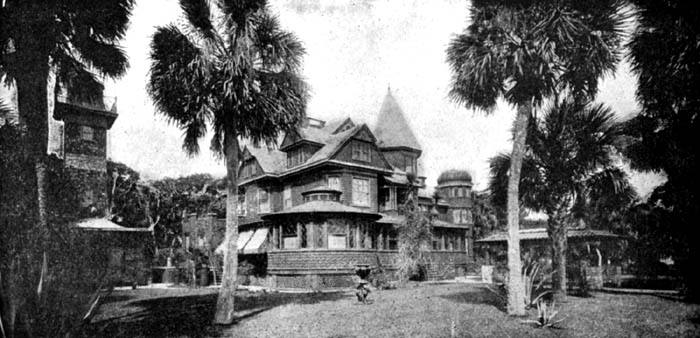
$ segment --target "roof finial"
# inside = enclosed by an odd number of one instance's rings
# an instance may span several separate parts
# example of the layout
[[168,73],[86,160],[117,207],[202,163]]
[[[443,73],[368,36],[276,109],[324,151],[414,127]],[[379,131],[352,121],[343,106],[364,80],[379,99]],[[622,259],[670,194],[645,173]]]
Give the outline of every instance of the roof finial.
[[390,95],[391,91],[391,87],[389,82],[388,87],[388,92]]

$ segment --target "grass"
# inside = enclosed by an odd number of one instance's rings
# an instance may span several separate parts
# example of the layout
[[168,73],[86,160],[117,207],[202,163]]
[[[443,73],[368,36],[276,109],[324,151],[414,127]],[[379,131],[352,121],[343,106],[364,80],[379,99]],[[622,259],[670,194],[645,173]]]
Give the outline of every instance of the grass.
[[[359,305],[352,293],[318,294],[250,294],[240,291],[236,305],[239,321],[230,327],[214,327],[210,325],[216,301],[216,289],[175,289],[159,290],[147,289],[115,292],[91,325],[91,335],[108,338],[125,337],[395,337],[453,337],[510,337],[700,337],[700,305],[649,295],[629,295],[598,293],[589,298],[569,297],[568,303],[556,305],[564,321],[558,324],[561,329],[540,329],[521,323],[524,318],[508,317],[496,294],[478,285],[425,285],[394,290],[376,291],[369,295],[373,302],[368,305]],[[534,319],[537,313],[533,308],[526,319]]]

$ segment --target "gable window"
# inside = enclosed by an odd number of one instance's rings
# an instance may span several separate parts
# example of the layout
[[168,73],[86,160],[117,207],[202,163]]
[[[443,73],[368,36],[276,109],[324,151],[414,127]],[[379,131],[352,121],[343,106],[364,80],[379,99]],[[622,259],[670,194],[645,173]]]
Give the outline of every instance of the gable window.
[[283,191],[283,207],[284,209],[288,209],[292,207],[292,193],[291,186],[285,186],[284,190]]
[[361,206],[370,206],[370,199],[369,180],[367,179],[353,178],[352,185],[352,200],[354,205]]
[[369,143],[365,142],[358,141],[354,141],[353,144],[352,155],[352,159],[355,160],[365,162],[371,162],[371,147]]
[[262,188],[258,190],[258,212],[261,213],[269,213],[270,211],[270,207],[269,194],[267,190]]
[[88,126],[80,126],[80,136],[81,140],[88,141],[94,141],[95,139],[94,130],[92,127]]
[[257,168],[255,161],[251,161],[247,163],[243,166],[243,168],[242,177],[245,178],[253,176],[256,174]]
[[291,168],[292,167],[302,164],[308,159],[308,152],[304,151],[303,147],[298,147],[296,148],[291,150],[287,152],[287,167]]

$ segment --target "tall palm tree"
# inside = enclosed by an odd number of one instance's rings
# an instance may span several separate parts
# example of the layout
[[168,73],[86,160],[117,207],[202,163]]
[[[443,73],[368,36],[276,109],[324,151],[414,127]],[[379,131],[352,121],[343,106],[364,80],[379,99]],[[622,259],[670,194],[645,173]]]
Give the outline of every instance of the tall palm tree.
[[471,23],[464,32],[453,39],[447,50],[447,60],[452,69],[450,98],[468,108],[483,109],[488,113],[494,108],[499,98],[517,107],[513,138],[508,189],[508,255],[509,279],[508,312],[513,315],[524,315],[524,287],[521,280],[521,266],[518,234],[519,224],[519,212],[518,191],[528,123],[534,109],[540,107],[543,101],[556,93],[567,91],[579,99],[596,95],[599,78],[614,68],[620,57],[619,48],[624,17],[621,13],[621,4],[614,0],[597,0],[585,3],[572,0],[542,1],[531,0],[509,1],[473,0],[471,8]]
[[[621,125],[615,121],[614,115],[610,109],[600,104],[583,104],[571,98],[556,102],[537,119],[532,119],[529,127],[524,160],[520,182],[520,200],[525,207],[545,213],[548,217],[548,233],[552,240],[554,269],[553,282],[556,291],[566,294],[566,268],[567,230],[574,221],[585,216],[574,211],[598,206],[598,201],[607,198],[615,198],[629,201],[635,199],[636,194],[627,181],[626,174],[615,165],[617,150],[622,134]],[[508,175],[511,160],[508,155],[504,154],[492,158],[490,165],[492,177],[490,183],[493,201],[499,205],[504,205],[506,200]]]
[[197,154],[199,150],[198,142],[210,127],[213,133],[210,149],[225,160],[227,172],[226,233],[226,249],[222,285],[217,304],[215,323],[228,325],[233,321],[234,297],[237,263],[237,171],[239,163],[239,137],[256,142],[273,142],[279,133],[296,127],[304,117],[307,93],[306,86],[299,74],[304,48],[294,35],[281,29],[278,19],[271,15],[265,0],[235,1],[180,0],[185,19],[180,26],[170,25],[158,28],[151,44],[152,63],[148,90],[156,105],[158,111],[184,131],[183,149],[189,154]]
[[[69,99],[85,102],[101,102],[103,87],[98,76],[115,78],[124,74],[128,67],[127,56],[117,43],[125,34],[134,0],[107,0],[87,1],[71,0],[44,2],[17,0],[4,0],[0,6],[0,78],[5,75],[5,84],[14,84],[17,90],[20,125],[25,128],[30,144],[29,150],[35,162],[38,218],[43,232],[48,224],[46,202],[46,158],[48,143],[48,110],[55,93],[64,90],[68,93]],[[53,85],[55,92],[49,91]]]

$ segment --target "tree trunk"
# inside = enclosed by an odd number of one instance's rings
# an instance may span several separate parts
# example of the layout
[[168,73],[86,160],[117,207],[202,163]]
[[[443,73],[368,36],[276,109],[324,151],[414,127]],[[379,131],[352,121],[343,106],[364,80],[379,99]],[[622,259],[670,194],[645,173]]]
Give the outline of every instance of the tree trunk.
[[38,230],[44,239],[48,233],[47,191],[47,168],[46,157],[48,146],[49,101],[48,80],[50,71],[47,60],[46,65],[37,67],[16,77],[16,82],[18,101],[18,108],[20,120],[20,125],[26,133],[31,158],[34,163],[36,186],[37,219],[40,227]]
[[565,302],[567,289],[566,270],[567,262],[566,255],[568,243],[567,242],[567,228],[562,212],[557,212],[552,215],[549,215],[548,228],[549,235],[552,241],[552,256],[553,270],[552,281],[554,296],[558,302]]
[[523,159],[525,152],[525,144],[527,133],[527,128],[531,112],[531,103],[518,105],[514,130],[513,145],[508,181],[507,200],[508,238],[508,268],[509,272],[508,285],[508,299],[507,310],[509,315],[516,316],[525,316],[525,292],[522,277],[522,266],[520,250],[519,221],[520,214],[519,201],[519,186]]
[[238,200],[237,175],[239,158],[239,149],[237,137],[234,133],[227,133],[225,136],[225,151],[227,174],[226,228],[226,237],[225,235],[226,248],[224,259],[222,282],[218,298],[214,323],[221,325],[228,325],[234,322],[234,298],[237,285],[237,267],[238,263],[237,250],[238,226],[237,206]]

